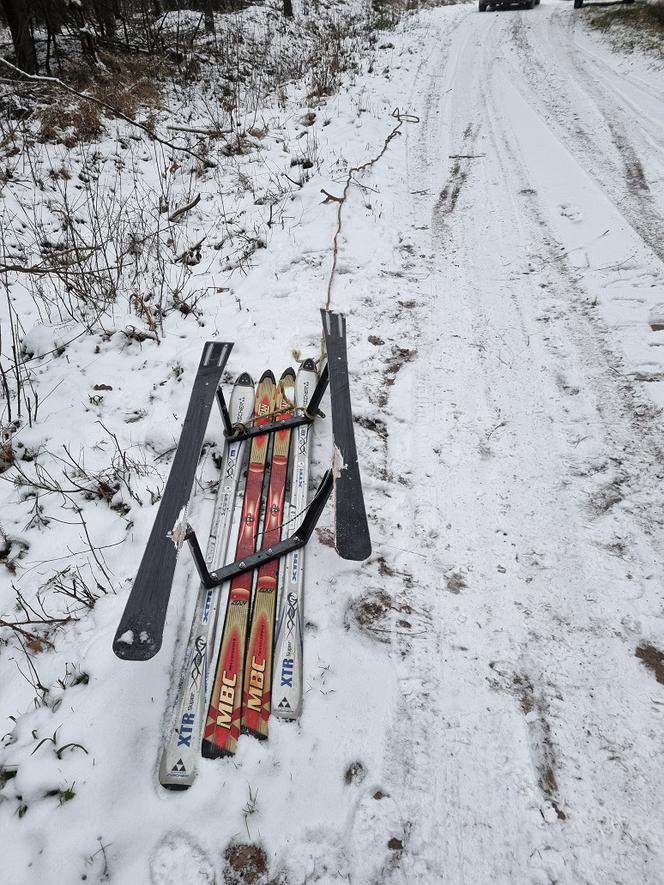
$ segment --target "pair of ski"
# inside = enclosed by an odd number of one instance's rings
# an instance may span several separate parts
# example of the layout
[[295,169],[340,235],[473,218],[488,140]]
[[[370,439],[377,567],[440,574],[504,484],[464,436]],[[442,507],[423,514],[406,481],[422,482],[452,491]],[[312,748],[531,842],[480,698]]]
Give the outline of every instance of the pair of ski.
[[[353,560],[367,559],[371,550],[353,430],[348,374],[345,317],[321,310],[328,363],[310,402],[318,404],[329,375],[334,445],[334,469],[326,475],[300,526],[291,537],[210,573],[207,566],[225,561],[245,441],[261,437],[260,428],[245,429],[243,420],[251,414],[254,395],[250,377],[242,375],[236,385],[230,417],[218,385],[233,344],[207,341],[197,373],[178,448],[141,564],[112,645],[117,656],[126,660],[149,660],[160,648],[177,555],[183,539],[180,523],[190,495],[212,403],[217,395],[224,421],[227,441],[214,521],[205,558],[190,528],[186,534],[205,589],[199,596],[188,651],[187,672],[179,705],[181,713],[174,731],[181,754],[167,773],[175,789],[188,787],[196,770],[187,768],[183,755],[190,750],[198,757],[198,737],[203,719],[212,643],[219,612],[219,596],[214,587],[227,578],[232,578],[231,587],[238,576],[288,555],[287,569],[283,571],[278,637],[286,650],[275,657],[279,696],[273,696],[273,712],[292,719],[298,714],[301,701],[301,604],[297,586],[301,588],[303,547],[311,535],[333,485],[335,494],[335,545],[340,556]],[[283,428],[265,416],[270,435],[292,426],[296,444],[291,497],[285,520],[274,520],[274,525],[294,520],[307,506],[308,467],[299,457],[306,452],[314,414],[285,419]],[[264,702],[258,717],[261,675],[254,668],[252,703],[258,718],[266,721]],[[245,515],[257,521],[258,505]],[[211,745],[219,746],[213,731]],[[220,723],[213,718],[211,724],[216,730]]]
[[[210,758],[234,754],[241,731],[266,739],[271,702],[277,578],[281,573],[281,605],[288,598],[288,617],[282,610],[276,641],[275,661],[280,683],[275,714],[293,718],[301,708],[302,632],[299,614],[302,609],[303,573],[303,550],[297,550],[287,558],[285,568],[279,569],[279,560],[269,561],[258,568],[250,623],[249,617],[254,572],[240,574],[231,579],[215,678],[209,704],[206,709],[207,686],[214,646],[220,589],[201,590],[185,654],[184,680],[176,704],[176,719],[166,739],[160,766],[160,783],[170,789],[185,789],[193,782],[202,741],[202,755]],[[275,545],[291,518],[306,508],[311,428],[306,424],[296,428],[290,499],[285,520],[284,506],[292,431],[287,427],[274,433],[262,535],[262,549]],[[258,427],[270,423],[274,415],[279,422],[293,416],[292,403],[300,410],[305,409],[318,377],[313,360],[304,361],[296,377],[289,368],[276,386],[272,372],[265,372],[258,385],[252,422]],[[221,466],[221,479],[206,558],[209,565],[224,563],[232,527],[233,512],[239,484],[245,441],[228,441]],[[252,437],[236,549],[238,561],[256,551],[270,440],[267,434]],[[246,424],[254,389],[248,376],[242,375],[235,384],[230,403],[230,419],[234,425]]]

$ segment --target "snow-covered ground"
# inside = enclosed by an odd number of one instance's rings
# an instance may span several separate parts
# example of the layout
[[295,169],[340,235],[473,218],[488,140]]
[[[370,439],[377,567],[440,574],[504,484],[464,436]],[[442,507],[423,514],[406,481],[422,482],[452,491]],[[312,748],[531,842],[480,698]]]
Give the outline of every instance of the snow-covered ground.
[[[569,3],[545,0],[535,10],[478,14],[475,4],[425,10],[385,35],[335,96],[309,108],[298,85],[257,123],[248,152],[198,177],[167,167],[181,205],[201,191],[201,203],[173,226],[174,255],[198,243],[201,260],[169,278],[174,290],[198,295],[195,311],[172,311],[152,341],[130,332],[151,327],[136,306],[110,309],[95,336],[70,321],[54,330],[17,282],[14,294],[27,334],[39,404],[38,419],[15,438],[36,460],[17,462],[33,483],[41,464],[39,496],[14,483],[16,466],[3,473],[1,527],[12,543],[1,595],[3,618],[20,621],[15,590],[32,605],[40,586],[46,610],[62,617],[68,602],[80,619],[25,647],[12,638],[1,650],[3,716],[7,724],[0,765],[16,773],[0,791],[4,881],[25,885],[41,882],[194,883],[234,881],[231,861],[244,868],[244,882],[325,883],[659,883],[664,865],[664,625],[662,496],[664,355],[664,323],[664,69],[648,58],[611,52]],[[339,560],[329,545],[330,510],[308,550],[304,714],[297,724],[271,721],[267,744],[242,737],[235,760],[201,760],[199,779],[187,793],[166,793],[157,784],[157,765],[197,586],[186,553],[178,565],[162,651],[149,663],[120,662],[111,651],[112,638],[151,526],[204,339],[235,340],[230,371],[283,370],[296,347],[303,357],[317,356],[338,205],[320,194],[341,195],[349,167],[377,157],[398,122],[395,111],[407,116],[379,161],[356,177],[344,205],[331,307],[347,312],[356,429],[374,552],[361,566]],[[285,186],[263,247],[242,260],[247,274],[229,276],[230,247],[212,248],[264,212],[287,153],[314,161],[302,186]],[[167,181],[149,143],[130,143],[131,164],[109,139],[87,167],[123,163],[138,171],[127,202],[146,200]],[[203,460],[191,520],[201,528],[210,517],[214,471],[210,450]],[[69,566],[58,585],[71,590],[74,568],[99,600],[89,609],[56,592],[52,577]],[[330,462],[330,429],[322,423],[315,442],[314,482]],[[80,493],[100,470],[110,471],[119,488],[106,496]],[[253,191],[230,221],[228,177]],[[253,875],[246,853],[226,851],[242,842],[264,848]],[[208,440],[220,440],[216,417]],[[52,478],[66,494],[47,491]]]

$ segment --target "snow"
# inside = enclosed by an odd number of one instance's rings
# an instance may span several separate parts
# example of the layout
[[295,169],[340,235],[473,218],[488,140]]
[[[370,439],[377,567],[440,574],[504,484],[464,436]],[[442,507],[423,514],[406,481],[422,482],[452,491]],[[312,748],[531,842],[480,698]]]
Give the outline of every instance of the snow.
[[[545,2],[534,10],[477,14],[474,4],[427,9],[405,19],[347,72],[336,95],[308,102],[306,82],[287,83],[280,100],[255,112],[263,137],[251,136],[252,150],[225,158],[201,172],[195,160],[127,136],[77,148],[42,146],[44,169],[69,166],[72,178],[49,179],[35,210],[54,243],[60,240],[57,204],[65,189],[86,236],[92,231],[89,194],[99,199],[102,236],[114,225],[149,231],[141,206],[173,244],[131,256],[132,297],[114,300],[100,318],[67,314],[62,294],[52,290],[48,317],[31,280],[18,274],[9,288],[34,385],[25,388],[21,427],[13,438],[22,472],[40,489],[3,482],[1,527],[15,572],[3,570],[0,589],[3,620],[23,621],[16,594],[65,622],[26,651],[6,628],[0,655],[6,728],[0,766],[16,771],[0,791],[5,876],[17,885],[39,882],[227,882],[229,844],[256,842],[266,851],[268,871],[255,881],[389,883],[658,883],[664,861],[663,686],[635,651],[646,644],[663,650],[662,414],[664,375],[661,322],[664,302],[664,68],[651,57],[612,50],[566,2]],[[341,197],[349,169],[378,156],[397,123],[394,108],[410,117],[374,165],[355,176],[344,203],[330,306],[347,314],[352,398],[374,554],[362,565],[339,560],[331,546],[331,506],[307,550],[304,708],[297,724],[271,719],[267,743],[241,738],[234,760],[201,760],[198,780],[186,793],[160,789],[157,768],[198,583],[185,549],[178,561],[162,649],[151,662],[120,662],[111,651],[112,639],[155,516],[204,340],[235,341],[227,369],[258,378],[268,363],[277,373],[299,353],[317,358],[339,204],[320,193]],[[24,229],[21,185],[6,183],[3,230],[8,252],[31,266],[45,260]],[[210,520],[216,471],[207,447],[187,518],[202,537]],[[316,424],[312,489],[335,456],[327,420]],[[201,203],[171,225],[155,204],[166,193],[172,211],[199,194]],[[205,103],[191,101],[182,125],[209,127]],[[214,415],[205,440],[220,446],[221,422]],[[91,173],[99,189],[87,190],[78,171]],[[39,404],[31,428],[23,414]],[[243,12],[259,25],[262,11]],[[156,322],[157,303],[170,311]]]

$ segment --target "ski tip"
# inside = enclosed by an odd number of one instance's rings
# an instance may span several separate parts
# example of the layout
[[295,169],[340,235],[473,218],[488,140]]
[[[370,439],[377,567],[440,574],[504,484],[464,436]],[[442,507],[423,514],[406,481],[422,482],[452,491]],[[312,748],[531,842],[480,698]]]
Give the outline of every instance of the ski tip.
[[263,373],[260,379],[259,384],[269,380],[272,381],[273,384],[276,383],[275,377],[273,373],[270,369],[266,369]]
[[237,379],[235,383],[239,386],[249,386],[253,387],[254,383],[252,377],[247,372],[243,372]]
[[227,361],[233,346],[233,342],[221,342],[212,340],[205,342],[199,370],[210,369],[218,369],[221,373]]
[[337,544],[335,547],[336,551],[340,557],[346,560],[359,562],[367,559],[371,556],[372,548],[370,541],[368,539],[363,542]]
[[300,371],[312,371],[317,372],[316,364],[313,358],[308,358],[302,362],[300,366]]
[[295,380],[295,373],[292,367],[287,367],[289,368],[285,369],[281,376],[281,381]]
[[335,549],[339,556],[344,559],[354,561],[363,561],[369,558],[372,552],[372,546],[367,522],[366,519],[356,521],[353,525],[343,526],[343,532],[338,525],[335,540]]

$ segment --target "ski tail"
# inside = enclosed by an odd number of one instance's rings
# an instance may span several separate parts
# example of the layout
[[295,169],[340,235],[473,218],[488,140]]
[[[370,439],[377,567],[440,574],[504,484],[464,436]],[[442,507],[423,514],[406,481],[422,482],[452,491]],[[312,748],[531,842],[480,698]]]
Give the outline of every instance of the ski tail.
[[[271,701],[272,670],[277,587],[280,559],[263,564],[258,570],[247,650],[243,696],[242,731],[261,739],[267,738]],[[291,438],[291,428],[286,428],[274,434],[269,487],[262,543],[263,550],[280,541],[283,519],[285,494]],[[274,406],[278,414],[277,420],[283,420],[293,415],[295,373],[289,368],[282,374]]]
[[[207,694],[219,608],[221,588],[206,589],[202,586],[199,591],[189,636],[185,649],[185,662],[174,707],[175,713],[174,721],[166,736],[160,763],[159,779],[162,786],[174,790],[186,790],[195,779],[206,712]],[[224,450],[220,470],[220,478],[206,554],[206,561],[209,567],[215,568],[224,564],[230,537],[245,444],[244,440],[227,440]],[[246,372],[236,380],[231,396],[229,411],[230,420],[235,424],[245,423],[252,414],[254,405],[254,382]]]
[[[248,572],[235,577],[231,582],[215,678],[209,705],[202,747],[203,756],[210,758],[235,754],[241,724],[243,683],[248,616],[254,572]],[[252,438],[245,491],[236,551],[237,560],[255,552],[260,519],[261,503],[270,434],[262,434]],[[275,391],[275,379],[271,371],[263,373],[257,389],[254,416],[256,425],[268,424],[274,411]]]
[[113,642],[113,650],[118,657],[127,660],[148,660],[158,652],[161,646],[166,615],[179,547],[169,537],[183,509],[188,503],[211,409],[217,387],[233,345],[229,343],[209,341],[205,345],[194,383],[178,446],[147,545]]
[[[275,717],[292,720],[298,718],[301,712],[303,691],[303,632],[305,547],[287,555],[280,583],[280,606],[276,631],[271,711]],[[290,500],[286,515],[283,535],[287,536],[293,530],[292,523],[298,521],[307,507],[310,457],[313,429],[313,424],[304,424],[294,430],[292,446],[293,461]],[[315,362],[309,358],[302,363],[296,379],[295,401],[298,409],[306,408],[318,381]]]
[[335,520],[335,548],[342,558],[358,561],[368,558],[371,553],[371,544],[366,514],[354,433],[348,370],[346,330],[345,318],[343,314],[322,310],[323,329],[325,339],[329,377],[334,445],[335,449],[333,466],[334,478]]

